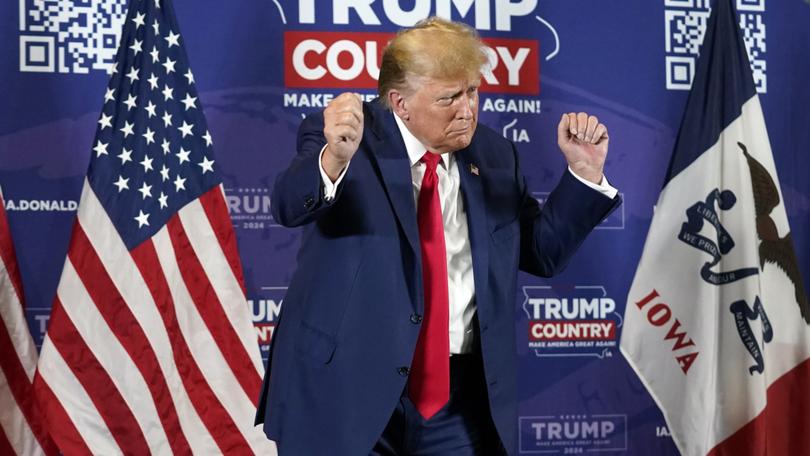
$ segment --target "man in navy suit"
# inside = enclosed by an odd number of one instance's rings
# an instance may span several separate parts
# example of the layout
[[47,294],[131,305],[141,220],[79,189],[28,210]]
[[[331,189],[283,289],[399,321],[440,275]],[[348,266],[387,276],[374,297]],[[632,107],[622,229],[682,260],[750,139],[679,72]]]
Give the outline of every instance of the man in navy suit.
[[558,127],[558,143],[569,166],[542,209],[527,190],[514,144],[477,122],[479,71],[487,59],[476,32],[462,24],[431,18],[399,33],[384,51],[379,78],[379,99],[365,104],[357,94],[345,93],[335,98],[324,111],[304,119],[298,134],[297,155],[275,183],[272,208],[276,220],[284,226],[303,226],[302,246],[276,331],[257,417],[269,438],[276,440],[281,455],[470,455],[517,454],[515,302],[517,269],[548,278],[562,269],[589,232],[620,203],[615,189],[608,185],[602,173],[608,146],[607,128],[585,112],[563,114]]

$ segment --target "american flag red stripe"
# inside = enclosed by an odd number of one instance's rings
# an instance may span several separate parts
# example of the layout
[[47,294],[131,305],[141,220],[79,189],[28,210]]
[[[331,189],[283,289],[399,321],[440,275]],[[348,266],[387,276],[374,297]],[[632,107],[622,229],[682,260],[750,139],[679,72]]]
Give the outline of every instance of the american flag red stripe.
[[55,396],[53,392],[37,373],[34,379],[34,392],[39,401],[44,404],[43,411],[43,416],[47,416],[50,422],[58,424],[60,438],[58,441],[58,445],[64,455],[81,456],[89,456],[93,454],[70,419],[67,413]]
[[15,451],[11,444],[8,440],[5,433],[0,433],[0,454],[15,454]]
[[227,321],[227,317],[210,281],[201,283],[199,278],[207,276],[195,251],[192,246],[180,220],[174,216],[167,224],[169,235],[173,245],[181,274],[192,299],[214,340],[223,352],[229,354],[224,358],[232,371],[236,373],[236,377],[245,393],[255,406],[258,399],[260,384],[256,379],[257,372],[236,333],[231,326],[218,324],[222,321]]
[[58,454],[56,446],[45,431],[41,417],[33,398],[33,387],[32,383],[37,359],[37,353],[25,318],[22,285],[3,201],[2,193],[0,193],[0,321],[0,401],[0,454]]
[[[44,355],[39,367],[44,386],[56,390],[57,377],[72,377],[73,388],[40,396],[43,402],[56,401],[69,411],[85,397],[94,405],[96,417],[88,418],[79,413],[67,413],[73,429],[53,431],[59,444],[75,445],[76,438],[94,454],[116,451],[188,453],[187,448],[194,453],[271,453],[271,444],[251,420],[261,379],[260,363],[251,357],[245,343],[255,343],[255,334],[248,319],[239,329],[249,328],[248,337],[234,335],[234,325],[222,325],[236,318],[223,309],[220,299],[245,304],[244,295],[235,276],[230,279],[237,296],[221,296],[228,287],[215,290],[209,277],[222,282],[222,275],[234,275],[228,266],[225,274],[206,271],[203,262],[209,267],[228,264],[219,238],[205,216],[201,220],[202,206],[194,201],[181,210],[154,236],[129,252],[115,233],[115,229],[89,185],[85,185],[79,212],[45,344],[61,355],[61,365],[43,366],[50,358]],[[214,325],[225,326],[229,346],[223,347],[208,328]],[[206,301],[199,311],[192,298],[197,292],[189,289],[205,290]],[[227,360],[231,357],[240,360],[242,373],[233,372]],[[82,422],[95,418],[95,429],[102,423],[103,431],[82,427]],[[186,271],[193,262],[194,278]],[[206,236],[213,241],[198,246]],[[222,194],[221,186],[208,191]],[[205,321],[207,310],[215,317]]]
[[72,243],[73,247],[69,253],[69,258],[91,298],[110,327],[129,328],[125,336],[120,333],[114,333],[118,340],[134,362],[145,379],[155,403],[159,417],[174,454],[187,454],[191,449],[181,429],[176,411],[164,377],[154,352],[143,330],[126,304],[95,251],[81,226],[77,223],[74,227]]
[[186,341],[183,337],[175,314],[174,303],[169,292],[169,286],[163,273],[153,243],[149,240],[132,251],[132,256],[158,306],[174,350],[174,360],[179,370],[184,373],[182,379],[190,400],[206,428],[211,434],[220,450],[244,450],[250,447],[239,431],[232,419],[223,408],[222,404],[215,395],[196,364]]
[[[149,454],[149,446],[132,411],[105,368],[99,361],[65,311],[58,297],[52,306],[51,319],[54,324],[49,325],[47,336],[50,341],[59,352],[73,374],[85,390],[119,447],[135,454]],[[59,423],[50,423],[52,428],[58,427]],[[66,264],[66,269],[71,265]]]
[[230,220],[216,215],[227,212],[227,207],[223,191],[216,192],[208,192],[202,195],[199,199],[206,216],[214,232],[234,276],[238,278],[239,284],[245,295],[246,291],[241,264],[236,246],[235,232]]

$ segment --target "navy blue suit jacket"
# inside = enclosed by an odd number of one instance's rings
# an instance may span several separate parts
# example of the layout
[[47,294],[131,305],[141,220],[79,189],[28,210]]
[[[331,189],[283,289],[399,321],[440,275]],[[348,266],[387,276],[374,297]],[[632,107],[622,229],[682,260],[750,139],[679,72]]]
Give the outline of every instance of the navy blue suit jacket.
[[[277,177],[272,197],[274,218],[285,227],[304,226],[302,244],[274,336],[257,417],[268,437],[278,442],[281,455],[366,455],[380,437],[404,389],[420,326],[411,316],[424,313],[419,241],[409,159],[392,113],[377,102],[364,103],[364,136],[333,201],[325,201],[317,156],[325,143],[322,112],[305,118],[298,132],[297,154],[288,168]],[[566,172],[542,209],[527,190],[514,145],[486,126],[479,125],[469,146],[456,152],[471,244],[480,343],[492,417],[503,444],[511,455],[517,452],[515,300],[517,269],[548,277],[561,270],[589,232],[620,203],[589,188]]]

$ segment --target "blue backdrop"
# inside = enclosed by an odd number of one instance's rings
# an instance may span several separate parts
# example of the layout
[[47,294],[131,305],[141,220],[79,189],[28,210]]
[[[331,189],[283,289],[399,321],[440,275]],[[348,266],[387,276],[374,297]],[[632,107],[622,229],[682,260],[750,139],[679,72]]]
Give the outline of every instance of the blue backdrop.
[[[577,454],[599,450],[625,454],[677,454],[659,411],[617,349],[625,302],[677,133],[708,12],[710,0],[549,0],[387,0],[383,1],[245,0],[239,2],[176,0],[175,9],[208,122],[238,237],[254,319],[265,354],[295,261],[301,233],[276,226],[270,214],[270,193],[275,176],[294,155],[295,132],[302,116],[322,107],[329,98],[347,89],[372,95],[381,48],[390,33],[428,15],[438,14],[475,25],[490,47],[492,71],[486,75],[480,106],[480,120],[517,143],[531,191],[540,201],[553,187],[566,165],[556,146],[555,127],[562,111],[589,111],[609,127],[611,138],[606,174],[624,197],[624,205],[594,232],[564,274],[548,281],[521,275],[521,292],[514,301],[520,360],[520,450],[526,454]],[[0,94],[0,176],[23,279],[29,320],[36,342],[41,342],[63,262],[107,80],[126,7],[126,0],[20,0],[0,2]],[[760,96],[805,283],[810,281],[810,178],[808,110],[810,103],[810,0],[736,0]]]

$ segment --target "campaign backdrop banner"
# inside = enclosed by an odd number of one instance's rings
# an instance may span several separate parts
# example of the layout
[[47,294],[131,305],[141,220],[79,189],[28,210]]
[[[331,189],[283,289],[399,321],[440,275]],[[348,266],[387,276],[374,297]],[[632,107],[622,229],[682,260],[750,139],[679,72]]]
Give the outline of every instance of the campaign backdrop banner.
[[[610,143],[605,175],[619,191],[625,203],[590,235],[565,272],[550,280],[521,275],[514,306],[520,364],[518,429],[520,454],[678,454],[661,413],[619,351],[626,300],[676,138],[712,3],[708,0],[582,0],[574,1],[500,0],[246,0],[238,2],[176,0],[174,6],[214,146],[243,262],[248,297],[262,353],[266,356],[300,246],[300,230],[281,227],[272,219],[270,197],[276,174],[285,168],[295,153],[296,130],[303,117],[322,108],[343,91],[355,91],[374,99],[382,49],[396,31],[432,14],[466,22],[480,31],[490,63],[483,72],[479,109],[480,121],[516,143],[531,193],[542,203],[566,168],[556,144],[556,125],[562,113],[587,111],[609,127]],[[26,296],[28,321],[36,344],[41,344],[62,268],[101,109],[127,9],[127,0],[19,0],[0,2],[0,88],[0,178]],[[766,122],[804,283],[810,283],[810,155],[810,90],[806,90],[810,72],[810,1],[736,0],[736,10]]]

